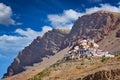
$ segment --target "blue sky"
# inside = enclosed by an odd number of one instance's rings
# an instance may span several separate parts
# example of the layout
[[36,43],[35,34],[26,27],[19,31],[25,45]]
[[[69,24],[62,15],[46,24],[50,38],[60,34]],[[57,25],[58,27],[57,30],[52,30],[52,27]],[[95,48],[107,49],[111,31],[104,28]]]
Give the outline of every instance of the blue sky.
[[116,12],[120,12],[120,0],[0,0],[0,77],[6,72],[7,68],[11,63],[17,55],[19,51],[23,49],[26,46],[31,43],[32,40],[38,36],[42,36],[44,33],[53,28],[71,28],[75,20],[79,17],[85,14],[87,14],[95,12],[99,10],[107,10]]

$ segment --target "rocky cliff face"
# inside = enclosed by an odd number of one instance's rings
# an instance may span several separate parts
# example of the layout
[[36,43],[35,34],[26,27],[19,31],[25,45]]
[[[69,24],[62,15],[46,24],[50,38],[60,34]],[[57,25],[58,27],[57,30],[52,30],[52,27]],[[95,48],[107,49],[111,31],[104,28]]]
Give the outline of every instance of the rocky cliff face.
[[33,41],[30,45],[26,47],[20,52],[19,52],[18,56],[14,59],[13,63],[9,66],[6,74],[4,74],[4,77],[6,77],[14,75],[21,72],[25,70],[24,67],[27,66],[33,65],[33,63],[36,63],[42,61],[42,58],[45,57],[53,55],[58,51],[60,50],[60,48],[61,44],[65,37],[68,33],[68,32],[58,29],[54,29],[51,31],[47,31],[49,32],[45,33],[43,37],[39,37],[39,36],[35,39]]
[[97,42],[98,42],[104,38],[112,31],[118,28],[118,26],[120,22],[120,13],[116,13],[105,11],[98,11],[98,12],[91,14],[85,15],[81,17],[78,18],[78,19],[73,26],[71,31],[70,34],[69,34],[64,42],[65,46],[67,46],[71,44],[70,42],[74,41],[76,38],[86,37],[87,38],[92,38]]

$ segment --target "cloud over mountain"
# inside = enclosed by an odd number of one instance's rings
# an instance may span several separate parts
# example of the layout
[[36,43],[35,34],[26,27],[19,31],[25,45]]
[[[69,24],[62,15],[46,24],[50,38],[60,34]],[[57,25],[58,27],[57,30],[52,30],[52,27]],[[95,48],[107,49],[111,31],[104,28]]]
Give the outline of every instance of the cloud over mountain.
[[96,7],[88,8],[84,11],[86,12],[78,12],[72,9],[66,10],[64,10],[62,14],[50,14],[48,15],[48,19],[50,22],[52,27],[57,28],[67,28],[71,29],[74,21],[79,17],[81,17],[83,15],[93,13],[100,10],[105,10],[115,12],[120,12],[120,6],[116,7],[117,6],[113,6],[109,4],[100,4],[100,7]]
[[117,6],[113,6],[109,4],[100,4],[100,7],[94,7],[86,9],[86,14],[91,13],[93,13],[100,10],[103,10],[115,12],[120,12],[120,6],[116,7]]
[[44,26],[42,29],[42,31],[35,31],[30,28],[25,29],[27,30],[20,29],[16,29],[14,33],[16,33],[22,36],[17,36],[9,35],[3,34],[5,35],[0,36],[0,45],[3,45],[1,46],[0,46],[0,50],[4,51],[5,52],[13,51],[14,54],[14,51],[18,51],[22,49],[23,47],[28,45],[32,40],[38,36],[42,36],[43,34],[49,30],[52,30],[52,28],[48,26]]
[[83,15],[83,13],[76,12],[75,10],[70,9],[68,10],[64,10],[62,14],[52,14],[48,15],[48,19],[51,23],[52,27],[57,28],[70,28],[71,29],[73,22],[74,21],[78,18],[78,17]]

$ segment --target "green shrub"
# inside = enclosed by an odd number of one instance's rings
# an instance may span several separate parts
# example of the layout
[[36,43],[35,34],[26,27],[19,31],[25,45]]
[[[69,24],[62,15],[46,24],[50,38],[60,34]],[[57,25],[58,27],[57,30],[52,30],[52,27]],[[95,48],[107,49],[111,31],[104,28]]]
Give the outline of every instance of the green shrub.
[[102,58],[101,62],[106,62],[107,60],[108,59],[104,56],[102,56]]
[[120,59],[120,54],[116,54],[115,57],[118,59]]
[[120,54],[115,54],[115,57],[120,57]]

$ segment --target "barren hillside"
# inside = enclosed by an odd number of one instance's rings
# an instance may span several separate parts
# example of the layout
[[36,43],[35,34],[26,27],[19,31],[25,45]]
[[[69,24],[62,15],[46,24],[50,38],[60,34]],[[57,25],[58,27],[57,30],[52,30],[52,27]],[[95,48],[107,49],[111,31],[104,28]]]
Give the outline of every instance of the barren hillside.
[[67,61],[63,62],[65,61],[59,61],[55,64],[45,69],[41,72],[32,78],[28,80],[41,80],[39,79],[48,80],[120,80],[120,56],[118,57],[116,57],[111,59],[107,59],[104,61],[100,61],[103,59],[101,58],[97,58],[95,57],[92,59],[91,60],[86,58],[79,60]]

